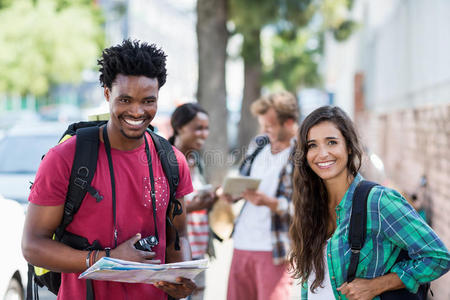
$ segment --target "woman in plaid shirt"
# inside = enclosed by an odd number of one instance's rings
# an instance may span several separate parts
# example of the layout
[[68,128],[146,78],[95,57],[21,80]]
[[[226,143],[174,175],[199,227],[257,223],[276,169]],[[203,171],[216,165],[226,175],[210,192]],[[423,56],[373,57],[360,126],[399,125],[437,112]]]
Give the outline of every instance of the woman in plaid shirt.
[[[450,269],[450,255],[443,243],[436,234],[398,192],[381,186],[373,187],[368,197],[366,240],[361,250],[355,279],[351,283],[346,282],[351,253],[348,241],[348,234],[352,205],[352,198],[356,187],[362,179],[358,172],[361,164],[362,152],[353,123],[343,110],[337,107],[324,106],[311,113],[303,122],[300,129],[295,159],[293,204],[295,209],[294,217],[290,232],[293,242],[290,258],[295,278],[301,278],[303,284],[302,299],[380,299],[379,295],[387,291],[405,288],[411,292],[416,292],[420,284],[429,282],[445,274]],[[395,262],[401,249],[407,250],[410,260]]]

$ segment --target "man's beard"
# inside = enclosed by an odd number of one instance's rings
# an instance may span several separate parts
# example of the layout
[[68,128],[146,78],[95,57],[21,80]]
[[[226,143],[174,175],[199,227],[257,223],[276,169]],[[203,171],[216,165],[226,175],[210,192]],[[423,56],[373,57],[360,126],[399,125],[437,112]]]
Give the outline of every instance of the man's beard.
[[133,136],[127,135],[123,129],[120,129],[120,131],[122,134],[124,136],[129,139],[136,139],[136,140],[140,139],[144,136],[145,132],[145,131],[141,134],[137,136]]

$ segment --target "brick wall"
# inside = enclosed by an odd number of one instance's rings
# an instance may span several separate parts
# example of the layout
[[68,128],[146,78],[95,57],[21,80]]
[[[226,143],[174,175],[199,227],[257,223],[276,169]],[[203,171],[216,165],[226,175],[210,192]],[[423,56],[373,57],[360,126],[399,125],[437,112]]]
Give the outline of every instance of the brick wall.
[[[450,104],[440,105],[440,106],[413,108],[380,114],[364,112],[357,115],[356,120],[359,132],[364,143],[370,150],[380,156],[384,164],[384,172],[387,178],[393,182],[395,186],[407,193],[419,191],[420,198],[425,199],[428,194],[432,219],[432,227],[450,250]],[[432,289],[434,293],[433,300],[450,300],[450,272],[432,283]],[[422,175],[426,176],[428,184],[426,190],[419,188],[420,179]],[[374,179],[380,181],[380,177]]]

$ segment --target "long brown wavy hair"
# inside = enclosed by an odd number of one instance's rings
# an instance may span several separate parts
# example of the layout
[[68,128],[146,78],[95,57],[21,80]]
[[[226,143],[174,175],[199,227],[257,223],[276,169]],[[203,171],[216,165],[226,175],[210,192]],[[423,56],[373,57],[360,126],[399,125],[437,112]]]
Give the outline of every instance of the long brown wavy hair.
[[307,161],[307,135],[312,127],[325,121],[333,122],[345,139],[346,145],[349,152],[347,167],[351,176],[356,176],[361,165],[362,151],[353,122],[340,107],[324,106],[315,110],[306,117],[300,127],[296,150],[294,157],[295,161],[293,180],[293,197],[294,215],[289,232],[292,241],[292,245],[289,257],[291,268],[294,278],[301,279],[302,284],[307,281],[313,270],[316,277],[310,289],[312,291],[322,285],[324,278],[324,268],[326,267],[323,254],[325,243],[330,234],[328,228],[330,221],[330,216],[327,191],[322,180],[310,167]]

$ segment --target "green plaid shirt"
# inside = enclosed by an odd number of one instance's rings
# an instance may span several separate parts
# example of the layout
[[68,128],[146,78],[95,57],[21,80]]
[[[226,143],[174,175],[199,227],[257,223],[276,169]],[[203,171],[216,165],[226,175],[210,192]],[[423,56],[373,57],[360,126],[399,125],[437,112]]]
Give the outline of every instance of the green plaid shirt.
[[[371,191],[368,198],[366,241],[360,253],[360,259],[355,277],[369,279],[381,276],[390,272],[396,273],[410,292],[416,292],[420,284],[432,281],[446,273],[450,268],[450,254],[443,243],[436,234],[424,221],[413,208],[397,191],[381,186],[376,186]],[[348,234],[353,194],[358,183],[362,180],[362,176],[358,174],[336,209],[336,218],[337,227],[327,246],[327,260],[332,288],[336,299],[348,299],[337,290],[346,280],[351,253],[348,241]],[[394,263],[401,249],[406,249],[412,260]],[[303,288],[302,299],[307,299],[307,291]]]

